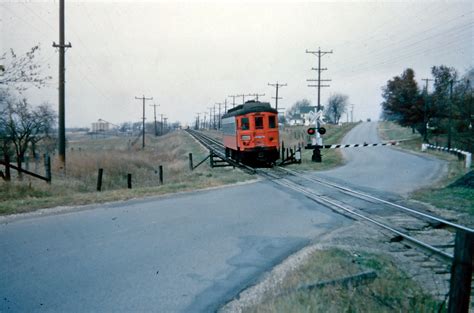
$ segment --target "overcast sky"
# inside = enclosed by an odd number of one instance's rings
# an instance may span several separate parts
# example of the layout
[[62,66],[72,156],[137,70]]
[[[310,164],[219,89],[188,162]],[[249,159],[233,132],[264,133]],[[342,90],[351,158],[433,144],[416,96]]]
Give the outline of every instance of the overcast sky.
[[[322,58],[323,79],[332,79],[329,88],[322,88],[322,105],[329,95],[338,92],[347,94],[354,107],[354,119],[378,118],[380,114],[381,87],[409,66],[415,70],[417,80],[430,77],[430,67],[442,64],[455,67],[462,73],[474,65],[474,2],[311,2],[190,2],[152,1],[146,2],[66,1],[66,42],[73,44],[66,54],[66,127],[87,126],[100,118],[115,123],[141,120],[142,103],[134,97],[144,95],[155,99],[147,102],[146,114],[149,121],[153,119],[153,103],[160,105],[157,109],[172,121],[178,120],[185,124],[194,120],[197,112],[209,112],[209,107],[226,99],[229,95],[254,93],[265,94],[260,100],[273,102],[274,89],[266,84],[278,81],[289,86],[280,89],[280,106],[288,108],[298,100],[305,98],[317,103],[317,89],[307,87],[306,79],[316,78],[317,57],[305,53],[305,49],[334,51]],[[45,72],[54,78],[41,90],[32,88],[25,94],[35,105],[47,100],[57,110],[58,53],[52,46],[53,41],[58,42],[58,1],[2,1],[0,5],[0,53],[12,48],[21,55],[39,42],[41,49],[40,61],[45,65]]]

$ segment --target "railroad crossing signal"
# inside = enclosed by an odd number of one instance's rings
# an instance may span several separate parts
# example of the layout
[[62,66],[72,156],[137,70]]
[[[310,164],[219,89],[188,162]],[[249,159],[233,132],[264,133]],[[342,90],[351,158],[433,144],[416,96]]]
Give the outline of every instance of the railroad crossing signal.
[[[307,133],[310,135],[314,135],[316,132],[316,128],[312,127],[307,129]],[[321,127],[317,129],[317,131],[320,135],[324,135],[326,133],[326,129],[323,127]]]

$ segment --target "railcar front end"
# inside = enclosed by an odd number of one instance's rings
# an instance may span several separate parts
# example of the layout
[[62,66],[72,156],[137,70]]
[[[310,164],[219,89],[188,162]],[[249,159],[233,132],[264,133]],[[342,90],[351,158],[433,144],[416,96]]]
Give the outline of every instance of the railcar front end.
[[222,118],[222,127],[224,143],[226,150],[226,155],[236,160],[246,163],[273,163],[280,157],[278,152],[279,146],[278,115],[277,110],[273,109],[269,103],[249,101],[244,104],[237,106],[226,113]]

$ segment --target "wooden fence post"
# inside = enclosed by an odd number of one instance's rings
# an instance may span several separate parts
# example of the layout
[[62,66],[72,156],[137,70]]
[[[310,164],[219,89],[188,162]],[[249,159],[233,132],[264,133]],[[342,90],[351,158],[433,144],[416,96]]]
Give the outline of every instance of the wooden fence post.
[[6,181],[10,181],[11,179],[10,162],[10,157],[8,153],[9,152],[5,153],[5,179]]
[[128,173],[130,174],[127,174],[127,187],[128,189],[132,189],[132,174]]
[[192,153],[189,153],[189,167],[192,172],[193,170],[193,158]]
[[163,167],[161,164],[159,167],[159,180],[160,184],[163,184]]
[[98,171],[97,187],[97,191],[101,191],[102,186],[102,182],[103,170],[102,168],[99,168]]
[[44,154],[44,161],[45,171],[45,175],[47,179],[47,181],[50,185],[52,179],[51,170],[51,160],[49,155],[48,154]]
[[470,300],[473,258],[474,254],[474,233],[460,230],[456,233],[454,256],[451,272],[448,313],[464,313],[469,311],[470,304]]
[[285,149],[284,140],[283,142],[282,140],[280,149],[281,151],[281,160],[285,160],[284,153],[285,153]]
[[212,150],[210,153],[210,159],[209,157],[210,163],[210,167],[213,168],[214,166],[214,158],[213,160],[214,154]]

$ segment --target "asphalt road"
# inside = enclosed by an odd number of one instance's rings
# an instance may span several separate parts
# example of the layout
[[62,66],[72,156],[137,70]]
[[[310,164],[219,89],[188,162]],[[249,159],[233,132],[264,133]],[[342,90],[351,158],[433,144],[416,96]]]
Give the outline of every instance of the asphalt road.
[[[342,149],[343,154],[347,162],[344,166],[328,171],[315,174],[321,177],[329,178],[334,181],[352,185],[357,188],[376,192],[391,193],[404,196],[417,189],[431,185],[435,182],[447,172],[447,166],[445,162],[428,155],[409,153],[393,147],[387,146],[378,146],[374,147],[363,147]],[[346,144],[369,143],[378,143],[382,142],[378,135],[377,128],[377,122],[366,122],[358,125],[344,137],[342,143]]]
[[[249,184],[158,198],[152,198],[98,205],[47,216],[26,216],[15,220],[4,219],[0,224],[0,312],[167,312],[211,312],[237,295],[239,291],[254,283],[267,271],[282,260],[328,231],[352,222],[295,193],[280,189],[269,181]],[[345,150],[348,162],[344,167],[323,173],[326,177],[377,190],[404,193],[431,182],[444,165],[435,160],[381,147]],[[374,123],[363,123],[354,129],[344,140],[349,143],[365,142],[378,142]]]
[[31,217],[0,224],[0,312],[40,312],[44,311],[67,312],[212,312],[252,283],[290,254],[298,250],[322,233],[351,222],[296,194],[278,189],[270,181],[152,199],[137,200],[101,205],[78,211],[41,217]]

